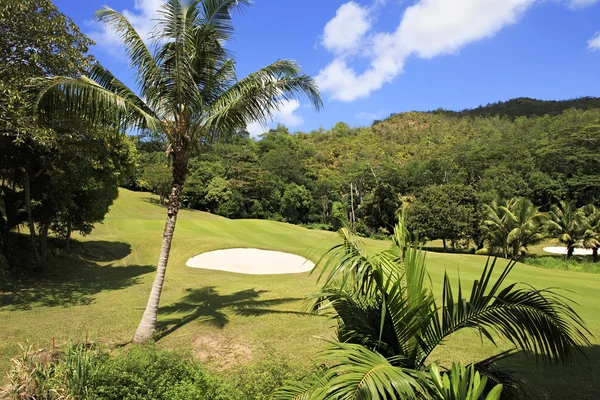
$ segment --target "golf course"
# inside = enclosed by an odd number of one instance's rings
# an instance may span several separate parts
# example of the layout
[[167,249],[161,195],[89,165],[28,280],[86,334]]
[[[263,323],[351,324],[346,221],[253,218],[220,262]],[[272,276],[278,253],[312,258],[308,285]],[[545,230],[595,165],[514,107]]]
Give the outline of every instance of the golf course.
[[[333,339],[335,322],[325,317],[306,313],[305,295],[316,290],[316,274],[249,275],[186,267],[186,260],[198,254],[217,249],[238,248],[254,248],[276,250],[300,255],[315,262],[338,240],[335,233],[308,229],[283,223],[260,220],[231,220],[203,212],[181,210],[174,239],[159,310],[157,346],[191,352],[210,369],[227,372],[241,366],[274,356],[309,365],[314,355],[325,346],[321,338]],[[152,194],[122,190],[103,223],[98,225],[91,235],[76,238],[73,255],[67,256],[56,255],[46,273],[32,283],[22,282],[10,291],[0,292],[0,374],[5,377],[10,367],[9,359],[19,354],[19,345],[31,345],[35,349],[65,346],[74,341],[86,341],[112,348],[129,342],[141,315],[151,286],[163,228],[165,209]],[[600,365],[600,274],[549,270],[517,264],[507,281],[525,282],[538,288],[557,287],[564,289],[561,293],[578,303],[573,305],[595,337],[590,338],[594,346],[585,350],[588,358],[573,365],[545,366],[519,354],[505,362],[516,369],[534,393],[544,393],[552,398],[569,395],[571,385],[590,399],[600,397],[596,382]],[[459,276],[466,285],[479,276],[486,260],[485,256],[427,253],[428,270],[436,294],[441,294],[441,281],[445,270],[455,281]],[[431,356],[435,361],[480,359],[491,353],[493,345],[481,340],[477,332],[462,330]],[[381,250],[389,247],[389,242],[364,239],[369,250]]]

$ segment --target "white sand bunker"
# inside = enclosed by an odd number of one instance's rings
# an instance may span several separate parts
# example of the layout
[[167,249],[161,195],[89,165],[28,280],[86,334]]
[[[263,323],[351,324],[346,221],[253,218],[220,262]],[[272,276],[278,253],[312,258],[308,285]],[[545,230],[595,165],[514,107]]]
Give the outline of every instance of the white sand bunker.
[[[567,253],[567,248],[565,247],[561,247],[551,246],[549,247],[544,247],[543,250],[548,253],[566,255]],[[575,248],[573,254],[576,255],[592,255],[593,253],[592,249],[579,248]]]
[[188,260],[186,265],[193,268],[198,268],[248,274],[277,274],[298,273],[311,271],[314,267],[314,263],[300,256],[282,252],[249,248],[235,248],[207,252],[193,257]]

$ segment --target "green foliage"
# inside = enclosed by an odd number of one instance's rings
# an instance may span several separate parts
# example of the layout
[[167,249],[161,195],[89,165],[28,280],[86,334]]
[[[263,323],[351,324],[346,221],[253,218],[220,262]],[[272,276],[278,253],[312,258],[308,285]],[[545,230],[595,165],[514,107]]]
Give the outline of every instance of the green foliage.
[[221,393],[222,389],[220,380],[211,376],[196,363],[183,354],[156,349],[152,346],[136,346],[116,356],[106,357],[104,361],[99,363],[88,389],[90,398],[97,399],[134,400],[151,399],[192,399],[196,400],[227,399],[226,393]]
[[574,257],[565,260],[563,257],[544,256],[544,257],[526,257],[523,262],[527,264],[542,268],[556,270],[562,270],[584,272],[598,274],[600,273],[600,264]]
[[289,222],[294,223],[303,222],[307,222],[312,200],[311,194],[304,186],[300,186],[293,183],[285,187],[281,200],[281,212]]
[[440,373],[439,369],[435,363],[430,366],[429,371],[434,387],[435,394],[433,397],[440,400],[476,400],[480,399],[491,400],[500,400],[502,388],[501,384],[497,385],[484,396],[484,392],[486,389],[487,377],[479,374],[473,365],[466,367],[460,363],[453,363],[451,369],[444,373]]
[[162,162],[147,164],[143,167],[143,170],[139,184],[144,188],[148,189],[159,196],[161,203],[168,199],[172,185],[172,174],[171,170],[167,164],[167,159]]
[[[460,279],[456,296],[449,278],[445,273],[441,305],[436,299],[428,282],[424,253],[407,244],[409,234],[402,222],[395,229],[392,249],[371,255],[360,244],[345,228],[340,231],[342,242],[331,249],[322,259],[318,279],[322,284],[321,290],[309,297],[315,299],[314,310],[328,314],[338,322],[338,341],[322,354],[322,360],[333,364],[325,374],[305,387],[305,398],[414,398],[425,394],[432,384],[436,388],[434,398],[446,399],[479,398],[484,394],[491,399],[498,399],[501,387],[490,388],[486,386],[487,377],[482,379],[474,368],[484,368],[499,382],[506,375],[491,372],[489,359],[466,369],[455,365],[445,377],[441,377],[436,366],[427,364],[429,356],[449,336],[463,329],[474,329],[494,344],[498,335],[514,345],[513,349],[494,356],[494,362],[520,350],[538,355],[546,362],[572,362],[584,354],[582,347],[590,344],[587,337],[590,333],[581,319],[562,296],[550,289],[538,290],[526,285],[509,284],[505,282],[514,265],[510,262],[498,276],[494,274],[496,261],[488,261],[479,278],[474,281],[469,296],[465,296]],[[284,387],[278,398],[292,398],[298,395],[299,385]]]
[[482,210],[482,204],[476,192],[468,186],[455,184],[435,186],[427,187],[416,201],[407,206],[407,222],[410,230],[422,240],[447,239],[457,242],[461,240],[468,240],[476,234],[478,227],[481,222]]

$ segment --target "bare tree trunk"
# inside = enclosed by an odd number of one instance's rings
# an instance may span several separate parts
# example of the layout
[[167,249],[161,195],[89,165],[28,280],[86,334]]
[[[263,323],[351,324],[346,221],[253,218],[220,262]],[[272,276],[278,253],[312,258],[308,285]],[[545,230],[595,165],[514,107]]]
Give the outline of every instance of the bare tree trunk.
[[592,260],[593,262],[597,262],[598,260],[598,252],[599,248],[598,247],[594,247],[592,250]]
[[30,177],[26,168],[24,171],[25,176],[24,193],[25,206],[30,234],[30,238],[33,252],[35,257],[36,263],[40,264],[40,257],[37,246],[36,237],[35,227],[32,214],[31,205],[30,181]]
[[173,184],[170,196],[167,214],[167,218],[164,230],[160,254],[156,274],[148,301],[142,318],[137,328],[132,341],[135,344],[146,342],[152,338],[156,330],[158,309],[167,265],[178,213],[180,206],[180,200],[182,191],[188,172],[188,162],[187,157],[183,157],[173,152]]
[[447,252],[447,246],[446,239],[442,239],[443,243],[444,252]]
[[41,253],[42,267],[45,267],[46,264],[48,259],[48,254],[49,256],[47,241],[49,230],[50,225],[50,221],[44,221],[42,225],[42,227],[40,231],[41,243]]
[[71,224],[69,223],[67,230],[66,238],[65,249],[68,251],[70,251],[70,246],[72,234]]
[[569,245],[568,248],[567,254],[567,258],[571,258],[573,256],[574,250],[574,245]]

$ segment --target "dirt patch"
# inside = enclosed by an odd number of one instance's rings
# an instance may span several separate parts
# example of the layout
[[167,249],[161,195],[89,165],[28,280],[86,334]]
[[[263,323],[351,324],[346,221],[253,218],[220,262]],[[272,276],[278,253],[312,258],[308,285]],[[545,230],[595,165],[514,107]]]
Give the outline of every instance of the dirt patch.
[[253,347],[247,342],[242,339],[237,338],[233,339],[228,337],[221,332],[204,332],[193,337],[192,344],[195,356],[202,362],[210,365],[219,370],[226,370],[237,366],[249,364],[253,358]]

